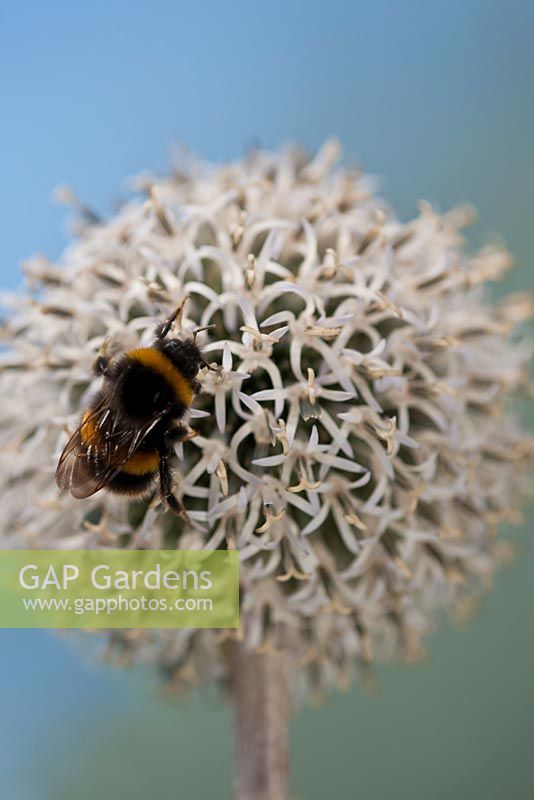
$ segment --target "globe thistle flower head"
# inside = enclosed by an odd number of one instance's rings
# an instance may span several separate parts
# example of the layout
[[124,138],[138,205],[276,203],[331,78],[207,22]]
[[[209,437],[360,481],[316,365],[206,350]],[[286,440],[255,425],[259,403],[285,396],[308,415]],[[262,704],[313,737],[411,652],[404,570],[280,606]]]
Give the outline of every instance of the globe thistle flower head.
[[[424,203],[417,218],[404,225],[375,193],[373,181],[358,172],[337,166],[339,146],[331,140],[310,160],[298,151],[254,152],[236,163],[219,166],[188,160],[166,180],[145,174],[135,182],[139,194],[104,222],[68,195],[80,214],[76,238],[57,265],[37,257],[24,266],[30,291],[8,297],[0,378],[2,406],[0,471],[5,489],[0,533],[4,547],[239,548],[241,560],[241,638],[247,648],[261,652],[284,648],[300,666],[302,685],[325,687],[348,678],[375,658],[417,657],[436,609],[465,608],[488,582],[506,549],[495,533],[499,522],[515,518],[521,488],[518,473],[532,450],[507,402],[526,385],[529,352],[514,331],[532,312],[530,299],[519,295],[494,306],[485,297],[484,284],[500,278],[512,264],[506,252],[490,246],[473,255],[466,254],[460,232],[472,214],[467,208],[440,215]],[[203,394],[187,420],[197,435],[177,447],[177,493],[188,509],[189,521],[177,520],[154,499],[134,503],[101,492],[83,501],[58,493],[53,479],[57,457],[87,398],[98,388],[91,366],[103,348],[110,354],[151,341],[154,326],[182,302],[177,334],[212,325],[202,340],[204,357],[214,368],[201,371]],[[126,659],[155,661],[176,684],[226,675],[225,632],[181,630],[113,633],[109,643]]]

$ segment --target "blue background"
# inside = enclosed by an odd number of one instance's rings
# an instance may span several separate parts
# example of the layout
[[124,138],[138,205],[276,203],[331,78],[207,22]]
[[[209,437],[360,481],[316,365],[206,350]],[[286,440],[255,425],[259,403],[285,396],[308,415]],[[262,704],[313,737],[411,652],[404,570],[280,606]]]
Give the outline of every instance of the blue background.
[[[99,212],[110,213],[124,192],[124,179],[146,168],[165,170],[172,142],[182,141],[204,157],[220,160],[239,156],[252,140],[271,148],[293,139],[313,149],[331,133],[340,136],[347,154],[381,177],[384,192],[406,219],[422,197],[444,209],[457,202],[472,201],[481,216],[470,237],[474,245],[499,232],[519,263],[506,288],[532,287],[532,254],[534,103],[534,5],[528,0],[361,2],[154,2],[4,2],[0,8],[0,286],[13,288],[21,284],[19,261],[38,251],[57,258],[66,240],[65,210],[50,202],[51,190],[65,182]],[[531,684],[534,667],[534,641],[532,617],[534,555],[528,523],[518,537],[521,555],[516,565],[501,574],[480,616],[463,632],[445,626],[429,643],[432,659],[424,667],[379,669],[379,695],[367,695],[359,688],[331,698],[323,708],[300,712],[292,727],[294,791],[299,798],[412,798],[531,798],[534,779],[534,707]],[[176,797],[228,797],[231,771],[230,717],[211,691],[174,706],[159,698],[150,675],[129,675],[94,664],[93,647],[41,632],[0,632],[0,797],[27,800],[109,797],[145,798],[163,790]]]

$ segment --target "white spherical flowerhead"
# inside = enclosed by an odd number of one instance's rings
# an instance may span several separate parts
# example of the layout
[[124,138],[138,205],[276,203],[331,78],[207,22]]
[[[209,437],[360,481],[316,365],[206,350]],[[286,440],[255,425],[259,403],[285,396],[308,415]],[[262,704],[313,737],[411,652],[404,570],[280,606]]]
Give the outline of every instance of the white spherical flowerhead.
[[[495,306],[485,299],[483,284],[496,279],[511,265],[507,254],[491,247],[468,256],[459,231],[471,215],[467,208],[440,215],[424,204],[417,218],[404,225],[374,192],[373,182],[355,170],[335,167],[339,146],[330,140],[310,161],[298,151],[254,152],[233,164],[184,163],[165,180],[145,175],[137,181],[138,195],[107,222],[86,215],[77,237],[56,266],[39,257],[25,264],[29,290],[6,299],[0,374],[2,508],[0,534],[3,547],[238,548],[241,559],[241,638],[249,649],[287,649],[305,686],[325,687],[365,668],[372,659],[419,655],[421,639],[438,608],[465,609],[487,583],[506,549],[495,533],[498,522],[515,517],[520,490],[519,471],[532,451],[507,401],[526,384],[528,352],[514,330],[531,312],[528,299],[517,295]],[[206,360],[222,369],[201,371],[203,392],[187,421],[199,435],[177,447],[177,493],[188,511],[189,521],[176,518],[154,498],[133,502],[101,491],[82,501],[58,492],[53,478],[58,455],[89,396],[99,387],[91,368],[103,345],[117,351],[151,342],[153,329],[186,297],[181,332],[214,325],[199,337]],[[110,639],[112,650],[131,660],[153,660],[174,683],[226,676],[226,632],[205,630],[115,632]]]

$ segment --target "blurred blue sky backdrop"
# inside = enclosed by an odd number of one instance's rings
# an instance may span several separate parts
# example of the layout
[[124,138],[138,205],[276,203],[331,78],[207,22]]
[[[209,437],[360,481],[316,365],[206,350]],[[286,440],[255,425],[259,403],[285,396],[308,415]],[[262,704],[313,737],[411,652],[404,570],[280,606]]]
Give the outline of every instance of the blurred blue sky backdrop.
[[[220,2],[33,2],[8,0],[0,5],[0,287],[16,288],[21,282],[19,262],[36,251],[57,258],[66,240],[65,210],[50,202],[53,187],[68,182],[85,201],[106,215],[124,193],[124,179],[144,169],[165,170],[173,141],[182,141],[203,157],[222,160],[237,156],[254,140],[269,148],[293,140],[313,149],[329,134],[340,136],[347,156],[381,177],[384,192],[406,219],[422,197],[444,209],[457,202],[472,201],[481,215],[471,239],[478,243],[497,231],[519,261],[508,287],[532,286],[534,5],[530,0],[423,0]],[[325,797],[335,783],[337,798],[463,798],[532,797],[534,717],[530,683],[534,668],[534,641],[531,615],[534,554],[526,529],[521,541],[524,560],[501,577],[485,613],[472,624],[467,635],[444,629],[430,644],[433,661],[421,671],[385,670],[381,696],[368,699],[357,688],[346,698],[334,698],[325,709],[300,715],[293,728],[295,789],[306,800]],[[188,786],[196,777],[198,796],[227,797],[230,749],[227,713],[197,699],[171,717],[131,679],[78,657],[71,645],[40,632],[0,632],[0,781],[6,797],[22,800],[119,796],[102,775],[115,763],[117,783],[129,775],[129,800],[147,797],[146,776],[159,775],[163,787],[177,769]],[[75,789],[69,789],[69,770],[76,763],[84,779]],[[158,744],[158,730],[173,731],[177,732]],[[211,770],[203,769],[209,751]]]
[[291,139],[313,148],[333,132],[341,138],[347,154],[384,178],[385,191],[405,216],[422,196],[444,206],[467,199],[477,202],[485,230],[510,232],[511,244],[517,231],[516,207],[530,201],[534,172],[530,150],[534,135],[532,84],[533,66],[534,4],[528,0],[408,0],[340,1],[294,0],[263,3],[96,0],[90,3],[19,1],[0,4],[0,78],[1,84],[0,173],[2,177],[0,263],[2,283],[16,284],[20,259],[37,250],[57,256],[62,244],[64,210],[49,202],[52,188],[66,181],[88,202],[107,212],[122,192],[125,178],[145,168],[165,169],[172,141],[182,141],[205,158],[223,159],[239,155],[253,139],[270,148]]

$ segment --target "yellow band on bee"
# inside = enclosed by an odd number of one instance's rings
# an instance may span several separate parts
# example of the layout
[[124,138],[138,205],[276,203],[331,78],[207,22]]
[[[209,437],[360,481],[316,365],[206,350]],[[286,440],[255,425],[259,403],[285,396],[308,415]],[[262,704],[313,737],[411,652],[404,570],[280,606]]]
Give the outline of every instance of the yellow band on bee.
[[142,475],[157,471],[159,464],[159,457],[158,452],[154,450],[155,451],[143,452],[136,452],[121,468],[122,471],[132,475]]
[[128,352],[128,357],[137,361],[143,365],[152,369],[163,377],[172,387],[175,393],[176,399],[186,406],[191,404],[193,397],[193,393],[190,382],[182,375],[177,367],[162,353],[154,348],[138,348]]

